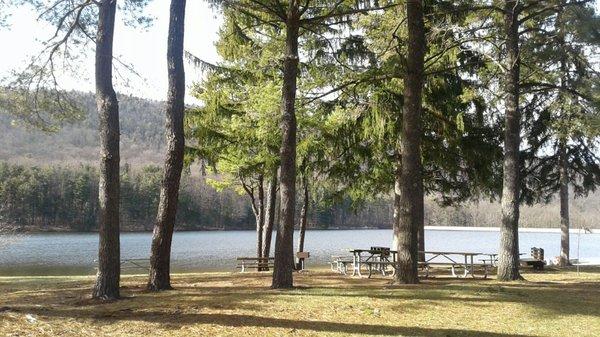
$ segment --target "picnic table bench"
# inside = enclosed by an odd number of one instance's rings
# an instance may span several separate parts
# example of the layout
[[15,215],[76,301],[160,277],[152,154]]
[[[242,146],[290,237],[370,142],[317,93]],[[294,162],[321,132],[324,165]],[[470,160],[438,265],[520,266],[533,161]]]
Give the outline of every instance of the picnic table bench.
[[[484,273],[483,278],[487,278],[492,265],[481,263],[474,263],[472,266],[465,268],[464,264],[460,263],[436,262],[428,262],[418,261],[418,268],[425,272],[424,278],[428,278],[431,270],[431,266],[447,267],[451,269],[451,272],[454,277],[460,277],[465,278],[470,274],[473,278],[474,276],[475,269],[480,269]],[[375,271],[380,271],[384,277],[386,275],[386,268],[380,268],[383,266],[389,266],[393,268],[393,275],[397,274],[398,263],[393,261],[367,261],[362,263],[367,267],[369,279]],[[457,274],[456,270],[463,267],[464,271],[463,274]]]
[[[150,258],[131,258],[129,259],[120,259],[120,267],[121,271],[134,270],[142,270],[149,273],[150,267]],[[98,259],[94,259],[95,267],[96,271],[98,268]]]
[[148,271],[150,270],[150,259],[144,258],[136,258],[132,259],[122,259],[121,262],[121,270],[132,269],[142,269]]
[[545,261],[533,258],[523,258],[519,259],[520,266],[531,266],[535,270],[543,270],[545,265]]
[[[383,276],[386,276],[387,268],[387,265],[393,269],[392,274],[393,275],[397,274],[398,263],[394,261],[367,261],[362,263],[367,267],[368,273],[368,278],[372,278],[371,277],[374,271],[378,271],[382,273]],[[428,277],[429,273],[429,264],[424,262],[418,262],[418,268],[425,271],[425,277]]]
[[[543,254],[541,258],[532,254],[532,258],[519,258],[519,262],[520,266],[532,266],[534,270],[543,270],[545,263],[543,259]],[[497,266],[498,260],[498,254],[481,254],[486,255],[490,258],[484,259],[479,259],[484,263],[490,263],[493,267]],[[520,253],[519,256],[526,255],[525,253]]]
[[246,269],[257,269],[258,271],[265,270],[269,270],[269,268],[273,268],[274,262],[274,257],[239,257],[235,260],[237,260],[237,264],[236,268],[241,269],[240,272],[245,272]]
[[332,259],[330,263],[332,272],[333,271],[345,275],[347,274],[348,266],[349,265],[353,264],[353,258],[349,256],[332,256]]

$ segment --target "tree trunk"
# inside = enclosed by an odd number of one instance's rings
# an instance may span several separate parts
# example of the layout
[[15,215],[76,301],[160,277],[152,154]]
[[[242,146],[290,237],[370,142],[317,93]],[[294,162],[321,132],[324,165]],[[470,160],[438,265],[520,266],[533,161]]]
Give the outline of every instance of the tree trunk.
[[172,289],[170,282],[170,259],[172,239],[176,217],[181,174],[183,166],[184,146],[184,130],[183,125],[184,113],[185,79],[183,56],[184,26],[186,0],[172,0],[170,7],[170,19],[168,37],[167,59],[169,88],[166,106],[166,129],[167,151],[164,166],[164,176],[161,184],[158,211],[153,233],[151,252],[149,281],[147,285],[147,289],[156,291]]
[[569,182],[568,169],[568,158],[567,156],[566,141],[561,139],[559,146],[559,153],[560,189],[560,206],[561,228],[561,241],[560,262],[560,266],[563,267],[570,265],[569,254],[570,247],[569,232],[570,227],[569,210],[569,195],[568,186]]
[[423,215],[424,205],[421,154],[421,141],[422,131],[421,122],[424,56],[425,48],[425,34],[423,4],[423,0],[409,0],[407,4],[408,44],[407,66],[404,84],[404,106],[402,120],[401,145],[401,153],[400,176],[396,175],[396,181],[399,186],[399,195],[397,215],[397,220],[394,224],[394,233],[399,266],[396,280],[401,283],[418,283],[418,232],[424,221]]
[[520,134],[519,83],[520,72],[518,20],[520,5],[514,0],[505,1],[505,14],[506,46],[507,50],[505,88],[505,128],[502,201],[501,200],[502,216],[498,271],[498,279],[504,281],[521,279],[519,272],[519,256],[518,233],[519,209],[519,160]]
[[273,228],[275,219],[276,201],[277,191],[277,169],[275,169],[272,177],[270,183],[269,181],[267,196],[267,203],[266,212],[265,227],[263,231],[263,249],[262,256],[268,258],[270,255],[270,250],[272,235]]
[[283,68],[282,105],[282,143],[280,151],[281,160],[280,183],[280,201],[281,213],[278,231],[276,236],[274,269],[272,283],[272,288],[293,288],[293,266],[294,262],[293,251],[293,238],[295,209],[296,157],[296,127],[295,102],[297,82],[298,66],[299,9],[297,0],[292,0],[288,6],[286,26],[286,51]]
[[262,175],[259,177],[258,190],[258,201],[256,219],[257,244],[257,250],[256,250],[258,258],[262,257],[263,241],[263,235],[265,219],[265,214],[264,191],[264,179]]
[[[307,223],[307,218],[309,203],[309,196],[308,179],[304,174],[303,181],[303,204],[300,215],[299,234],[298,248],[297,252],[304,252],[304,242]],[[302,269],[302,262],[299,258],[296,267],[298,270]]]
[[[424,221],[425,220],[421,221],[420,226],[418,230],[418,252],[419,250],[418,257],[418,261],[421,262],[425,262],[425,236]],[[424,215],[424,205],[422,206],[423,210],[422,212]],[[424,216],[423,214],[423,218],[424,220]]]
[[[257,238],[257,243],[256,252],[258,258],[262,257],[263,236],[263,232],[265,220],[264,187],[264,179],[263,175],[259,175],[258,179],[257,188],[258,191],[257,195],[254,188],[247,184],[245,180],[240,176],[240,181],[243,188],[251,201],[251,207],[255,218]],[[260,267],[258,270],[262,270]]]
[[[559,169],[560,189],[559,193],[560,203],[561,232],[561,245],[559,265],[563,267],[570,265],[569,255],[570,245],[569,231],[570,227],[569,204],[569,193],[568,189],[569,181],[567,147],[567,134],[566,130],[560,130],[558,150],[559,160],[558,165]],[[561,49],[560,69],[561,75],[561,87],[567,87],[568,83],[568,72],[565,51],[566,46],[565,39],[565,30],[563,18],[563,9],[564,1],[561,1],[556,21],[557,35],[558,43]],[[560,114],[560,118],[563,119],[563,124],[566,123],[565,109],[567,102],[566,91],[561,89],[559,93]]]
[[120,161],[119,146],[120,136],[118,103],[112,82],[113,39],[116,10],[116,0],[104,0],[99,2],[98,23],[96,41],[95,63],[96,97],[99,120],[101,147],[99,186],[99,241],[98,272],[92,295],[93,298],[110,300],[119,298],[120,265],[119,216],[120,189],[119,170]]

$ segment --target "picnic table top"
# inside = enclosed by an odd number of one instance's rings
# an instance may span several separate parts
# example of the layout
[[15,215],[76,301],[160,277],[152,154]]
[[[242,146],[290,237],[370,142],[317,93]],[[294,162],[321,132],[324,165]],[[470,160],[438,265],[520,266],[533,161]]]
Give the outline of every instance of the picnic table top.
[[[446,255],[465,255],[469,256],[482,255],[491,255],[477,252],[464,252],[442,251],[419,251],[419,253],[423,254]],[[389,250],[381,251],[383,250],[362,249],[353,249],[349,251],[352,253],[360,253],[367,252],[373,254],[380,254],[383,252],[388,252],[394,254],[398,253],[397,252],[396,250]]]
[[446,251],[419,251],[419,253],[424,254],[443,255],[460,255],[469,256],[484,255],[488,255],[483,253],[475,252],[466,252]]
[[[496,256],[500,255],[497,253],[484,253],[484,255]],[[526,255],[526,253],[519,253],[519,255]]]
[[[449,251],[419,251],[420,254],[446,255],[454,255],[473,256],[482,255],[489,256],[493,258],[497,257],[500,254],[496,253],[489,253],[471,252]],[[352,249],[348,251],[351,253],[369,253],[374,255],[378,254],[382,254],[383,252],[388,253],[395,254],[399,253],[395,250],[367,249]],[[521,253],[518,255],[526,255],[526,253]],[[255,257],[251,259],[256,259]]]
[[384,252],[396,253],[396,251],[392,250],[388,250],[372,249],[353,249],[349,251],[352,253],[357,253],[368,252],[374,254],[380,254]]
[[520,258],[519,261],[522,262],[542,262],[545,260],[541,260],[533,258]]

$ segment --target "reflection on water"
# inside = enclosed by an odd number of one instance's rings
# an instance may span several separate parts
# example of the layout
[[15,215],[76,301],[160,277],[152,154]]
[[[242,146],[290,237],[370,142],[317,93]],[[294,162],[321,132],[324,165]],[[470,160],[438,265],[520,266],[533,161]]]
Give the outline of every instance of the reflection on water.
[[[60,275],[69,274],[76,275],[93,274],[97,252],[98,238],[97,233],[41,233],[21,236],[8,246],[0,245],[0,275]],[[234,270],[236,256],[253,256],[255,252],[255,231],[227,231],[225,232],[179,232],[174,235],[172,250],[172,268],[174,272],[198,271]],[[371,246],[391,246],[392,230],[308,230],[306,234],[305,250],[310,251],[311,257],[307,264],[320,265],[327,263],[331,255],[343,254],[352,248],[367,248]],[[487,253],[497,251],[499,232],[490,231],[464,231],[426,230],[426,250],[467,251]],[[521,251],[528,254],[532,246],[545,248],[546,259],[558,255],[560,242],[560,233],[544,233],[524,232],[519,235]],[[134,258],[148,258],[152,233],[122,233],[121,238],[121,255],[123,259]],[[600,257],[600,234],[581,234],[580,247],[581,258]],[[575,259],[577,252],[577,234],[571,234],[571,256]]]

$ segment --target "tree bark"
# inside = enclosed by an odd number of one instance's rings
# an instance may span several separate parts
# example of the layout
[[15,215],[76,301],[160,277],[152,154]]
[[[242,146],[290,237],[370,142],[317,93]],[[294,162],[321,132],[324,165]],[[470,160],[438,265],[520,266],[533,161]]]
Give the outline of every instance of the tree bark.
[[569,254],[570,247],[569,228],[570,230],[569,207],[569,195],[568,186],[569,182],[568,169],[568,158],[567,156],[566,141],[561,139],[559,146],[559,153],[560,191],[560,206],[561,228],[561,237],[560,266],[563,267],[570,265],[570,258]]
[[170,18],[168,36],[167,62],[168,70],[168,94],[166,106],[166,131],[167,151],[164,166],[164,174],[161,186],[157,216],[153,234],[151,251],[149,281],[147,285],[147,289],[156,291],[172,289],[170,282],[170,261],[171,247],[177,209],[181,174],[183,166],[184,148],[184,129],[183,125],[184,115],[185,77],[183,58],[184,26],[186,0],[172,0],[170,6]]
[[418,230],[418,252],[419,250],[418,257],[418,261],[421,262],[425,262],[425,239],[424,218],[424,204],[423,207],[423,212],[422,210],[423,216],[423,221],[421,221],[420,226]]
[[99,241],[98,272],[92,294],[92,298],[111,300],[119,298],[120,265],[119,216],[120,190],[119,168],[120,162],[119,144],[120,138],[118,101],[112,83],[113,40],[116,10],[116,0],[104,0],[99,2],[98,23],[96,41],[95,64],[96,97],[99,120],[101,146],[100,152],[99,201]]
[[394,234],[399,265],[396,280],[401,283],[418,283],[418,232],[423,224],[423,207],[424,201],[422,176],[421,145],[422,128],[421,124],[423,76],[425,45],[425,34],[423,4],[423,0],[409,0],[407,4],[408,44],[407,67],[404,85],[404,104],[402,120],[400,176],[396,175],[396,182],[399,187],[399,198],[397,206],[397,220],[394,224]]
[[498,279],[506,281],[521,279],[519,268],[518,224],[519,220],[519,160],[520,138],[520,120],[519,97],[520,93],[519,82],[520,72],[518,20],[520,9],[520,4],[514,0],[505,1],[504,25],[507,50],[505,88],[505,121],[503,177],[503,185],[501,205],[502,213],[501,233],[499,250]]
[[[569,183],[567,145],[567,134],[566,130],[560,130],[558,149],[560,189],[559,193],[560,203],[561,233],[561,244],[559,264],[562,267],[570,265],[570,235],[569,194],[568,187]],[[560,1],[556,22],[558,44],[561,48],[560,70],[561,74],[561,87],[566,87],[568,84],[568,72],[565,51],[566,46],[565,39],[565,30],[563,18],[563,9],[564,1]],[[560,90],[559,94],[560,114],[560,118],[563,119],[562,125],[566,122],[565,109],[567,102],[565,90]]]
[[263,235],[265,219],[265,214],[264,191],[264,179],[262,175],[259,177],[258,190],[258,201],[256,219],[257,244],[257,258],[263,257],[262,253],[263,245]]
[[293,251],[293,238],[295,209],[296,157],[296,127],[295,104],[298,69],[299,6],[297,0],[291,0],[288,6],[286,25],[286,50],[283,68],[282,103],[282,143],[280,151],[281,162],[280,177],[280,200],[281,214],[278,231],[276,236],[274,270],[271,288],[293,288],[293,266],[294,262]]
[[277,169],[275,169],[272,177],[270,183],[269,181],[267,196],[267,201],[266,214],[265,227],[263,231],[263,249],[262,256],[268,258],[270,255],[270,249],[273,229],[274,225],[275,217],[276,204],[277,188]]
[[[256,187],[258,193],[256,193],[254,187],[251,187],[241,176],[240,178],[241,184],[246,193],[249,197],[251,201],[251,207],[255,218],[257,238],[257,246],[256,250],[258,258],[262,257],[263,236],[263,232],[265,220],[264,188],[264,178],[262,174],[258,176],[258,181]],[[263,270],[260,267],[259,270]]]
[[[299,235],[298,248],[297,252],[304,252],[304,247],[305,235],[307,223],[307,218],[309,203],[309,195],[308,180],[305,174],[303,177],[303,205],[300,214]],[[302,262],[298,258],[296,269],[300,270]]]

